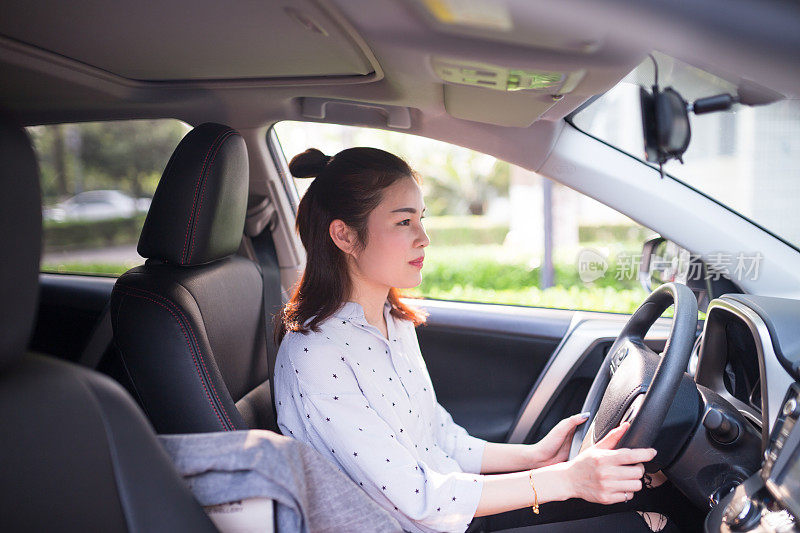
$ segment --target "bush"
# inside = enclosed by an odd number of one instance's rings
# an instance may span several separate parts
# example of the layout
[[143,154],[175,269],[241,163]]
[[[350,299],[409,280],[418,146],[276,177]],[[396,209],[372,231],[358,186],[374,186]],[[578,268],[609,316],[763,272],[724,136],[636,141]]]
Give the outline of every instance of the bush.
[[108,219],[95,221],[81,220],[59,222],[53,221],[45,221],[43,229],[45,251],[60,251],[72,249],[83,249],[125,244],[135,244],[138,240],[146,215],[142,214],[133,217]]
[[607,242],[636,241],[643,244],[647,239],[653,236],[653,231],[640,226],[622,225],[594,225],[590,226],[579,226],[578,231],[578,240],[581,242],[588,242],[592,241],[599,242]]
[[[471,287],[498,291],[513,290],[541,286],[541,265],[531,263],[531,259],[510,252],[499,245],[494,246],[468,246],[432,247],[427,251],[420,292],[426,294],[432,290],[451,290],[456,287]],[[580,278],[576,263],[563,260],[554,262],[554,285],[567,288],[577,286],[610,288],[617,290],[629,290],[639,288],[637,279],[618,279],[617,270],[619,266],[612,256],[605,275],[587,285]]]
[[493,222],[482,216],[438,216],[436,217],[427,217],[424,221],[424,226],[432,244],[439,246],[494,244],[502,244],[509,230],[508,224]]
[[[509,230],[509,223],[493,221],[484,216],[437,216],[425,218],[424,225],[432,243],[436,247],[445,246],[495,244],[502,244]],[[595,225],[578,227],[578,239],[580,243],[593,242],[607,243],[630,242],[636,242],[638,249],[654,232],[640,226],[619,225]]]

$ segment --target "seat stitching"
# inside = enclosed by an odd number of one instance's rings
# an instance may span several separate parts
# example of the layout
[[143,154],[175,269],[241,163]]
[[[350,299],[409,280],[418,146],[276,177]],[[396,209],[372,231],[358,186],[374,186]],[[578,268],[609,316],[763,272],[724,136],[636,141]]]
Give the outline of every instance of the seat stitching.
[[217,400],[223,415],[232,429],[235,429],[235,426],[231,420],[225,408],[224,404],[216,392],[211,376],[206,367],[205,362],[200,349],[200,345],[195,335],[193,328],[190,327],[190,322],[180,307],[174,302],[163,296],[141,288],[125,286],[125,288],[143,292],[151,295],[162,300],[173,307],[173,308],[183,319],[187,325],[187,329],[192,337],[199,355],[200,365],[202,366],[204,374],[208,379],[209,386],[214,396]]
[[189,231],[193,221],[195,213],[197,198],[200,182],[204,174],[208,157],[218,140],[224,135],[234,130],[225,130],[218,135],[209,147],[204,158],[203,164],[201,167],[201,172],[196,182],[192,205],[187,222],[183,249],[181,257],[181,264],[184,264],[186,260],[186,255],[189,238]]
[[209,147],[204,158],[200,174],[196,182],[193,198],[185,233],[184,244],[181,257],[181,264],[185,263],[186,259],[186,255],[189,238],[189,232],[194,218],[199,187],[200,182],[204,174],[207,160],[209,155],[217,142],[223,135],[227,134],[230,130],[226,130],[219,133]]
[[[195,351],[183,326],[177,315],[168,307],[162,303],[143,295],[129,292],[120,288],[116,289],[124,294],[131,296],[148,300],[166,309],[175,319],[179,326],[190,349],[192,359],[199,377],[201,378],[200,382],[206,394],[210,404],[224,430],[228,430],[213,401],[204,381],[200,367],[197,362]],[[142,290],[130,287],[126,287],[126,289]]]
[[205,173],[201,177],[202,186],[200,192],[197,209],[192,224],[191,243],[188,255],[186,261],[190,261],[193,255],[195,237],[196,233],[196,227],[199,214],[202,208],[205,186],[207,182],[207,177],[213,167],[216,156],[220,149],[229,138],[237,133],[233,130],[227,131],[228,135],[222,138],[216,148]]

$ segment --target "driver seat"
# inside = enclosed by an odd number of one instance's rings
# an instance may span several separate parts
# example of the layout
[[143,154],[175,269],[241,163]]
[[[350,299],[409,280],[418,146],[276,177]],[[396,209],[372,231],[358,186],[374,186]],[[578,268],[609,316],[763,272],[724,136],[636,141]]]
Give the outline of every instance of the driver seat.
[[181,480],[145,418],[123,389],[109,378],[79,366],[27,352],[27,346],[34,321],[37,304],[42,221],[38,169],[30,141],[20,126],[0,113],[0,183],[6,198],[0,213],[0,248],[4,255],[0,268],[0,413],[5,428],[0,434],[0,452],[2,456],[0,514],[3,531],[216,532],[216,528]]

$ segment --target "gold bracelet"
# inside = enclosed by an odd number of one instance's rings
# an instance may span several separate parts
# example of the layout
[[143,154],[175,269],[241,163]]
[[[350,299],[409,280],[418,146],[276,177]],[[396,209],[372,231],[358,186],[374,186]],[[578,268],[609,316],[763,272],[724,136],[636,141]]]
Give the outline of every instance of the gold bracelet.
[[535,488],[532,476],[533,471],[531,469],[529,472],[529,478],[530,484],[534,494],[534,503],[532,507],[532,513],[539,514],[538,494]]

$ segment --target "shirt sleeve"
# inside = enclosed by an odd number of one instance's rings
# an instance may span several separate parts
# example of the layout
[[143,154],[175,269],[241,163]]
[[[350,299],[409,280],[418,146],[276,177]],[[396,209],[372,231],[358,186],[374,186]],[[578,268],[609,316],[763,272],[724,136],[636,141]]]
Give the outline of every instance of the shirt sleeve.
[[402,513],[407,518],[435,531],[464,532],[474,516],[481,496],[483,484],[483,476],[463,472],[441,473],[431,469],[424,461],[418,461],[410,450],[413,446],[406,436],[398,433],[370,406],[346,360],[346,353],[341,353],[334,344],[316,345],[295,349],[289,359],[298,382],[302,407],[307,411],[303,414],[312,445],[320,451],[323,447],[334,456],[348,475],[389,512]]
[[452,457],[453,457],[465,472],[480,474],[483,454],[487,441],[472,436],[461,426],[455,423],[449,413],[438,401],[436,407],[438,422],[436,436],[437,444]]

